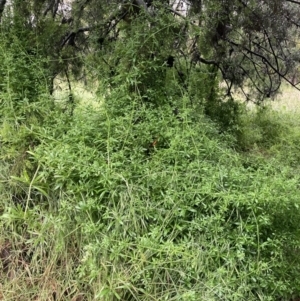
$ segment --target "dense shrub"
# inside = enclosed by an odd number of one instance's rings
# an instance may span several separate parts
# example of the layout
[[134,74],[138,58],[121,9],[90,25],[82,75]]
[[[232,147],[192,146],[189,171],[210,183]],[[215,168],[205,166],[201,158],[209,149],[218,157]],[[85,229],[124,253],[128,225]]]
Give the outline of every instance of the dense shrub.
[[77,276],[84,282],[102,281],[96,293],[99,298],[140,298],[144,299],[176,298],[191,299],[204,297],[213,300],[236,300],[241,298],[256,299],[262,295],[271,298],[292,294],[299,285],[297,279],[298,269],[296,252],[299,239],[298,226],[299,222],[297,178],[290,178],[288,168],[278,167],[276,161],[256,162],[256,167],[245,165],[243,159],[224,143],[215,125],[202,115],[197,122],[191,118],[188,111],[182,111],[180,120],[174,116],[172,106],[165,105],[154,109],[143,108],[132,103],[121,116],[115,119],[110,108],[93,109],[86,108],[77,113],[70,127],[65,134],[58,139],[51,137],[52,130],[48,129],[44,143],[36,148],[34,156],[40,165],[39,182],[49,184],[49,191],[56,192],[56,197],[59,201],[59,215],[73,217],[72,228],[80,227],[82,254]]
[[[188,87],[179,81],[177,69],[165,66],[166,49],[175,41],[166,38],[167,31],[173,29],[163,21],[147,36],[142,29],[132,36],[131,31],[113,48],[122,58],[112,76],[103,78],[98,92],[101,104],[77,103],[72,115],[63,112],[61,103],[55,102],[46,92],[37,72],[32,71],[41,61],[33,60],[31,65],[26,65],[27,56],[21,56],[15,61],[5,52],[1,53],[6,62],[0,70],[6,76],[1,92],[1,128],[0,135],[2,164],[0,220],[2,244],[0,258],[4,268],[0,278],[7,289],[14,279],[18,279],[18,291],[26,290],[28,299],[38,299],[41,283],[45,283],[43,290],[62,300],[74,300],[79,291],[89,300],[258,300],[276,300],[300,294],[298,248],[300,242],[299,223],[299,177],[293,164],[279,156],[271,156],[272,146],[276,151],[285,128],[267,109],[250,114],[242,105],[221,99],[216,77],[210,79],[207,68],[200,68],[191,75]],[[155,53],[157,59],[149,61],[148,53]],[[7,271],[15,273],[13,279],[6,278]],[[138,20],[133,20],[131,29],[139,26]],[[35,81],[38,89],[29,89]],[[242,155],[236,151],[237,146],[244,151]],[[297,137],[290,143],[296,148]],[[253,153],[257,149],[261,151],[261,156]],[[175,63],[180,67],[181,58]],[[21,74],[15,71],[21,66]]]

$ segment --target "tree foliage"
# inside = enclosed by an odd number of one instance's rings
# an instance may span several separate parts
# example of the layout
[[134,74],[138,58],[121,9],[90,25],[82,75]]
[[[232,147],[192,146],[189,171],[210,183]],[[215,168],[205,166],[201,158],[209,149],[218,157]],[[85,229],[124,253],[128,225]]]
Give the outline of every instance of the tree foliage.
[[[140,50],[135,54],[137,60],[158,60],[161,67],[164,63],[169,66],[175,63],[185,65],[179,67],[179,74],[184,74],[186,78],[182,82],[183,87],[189,79],[190,71],[200,65],[210,65],[219,78],[226,83],[225,94],[232,97],[235,88],[239,88],[247,100],[261,101],[276,94],[283,80],[288,82],[297,88],[297,79],[294,72],[299,60],[298,46],[299,32],[299,2],[284,0],[261,0],[257,1],[237,0],[231,1],[227,0],[155,1],[134,0],[130,1],[98,1],[94,0],[70,1],[53,0],[37,1],[0,1],[0,14],[2,18],[1,28],[5,30],[9,28],[10,35],[15,34],[19,39],[23,39],[26,50],[30,53],[38,53],[51,58],[47,67],[50,79],[50,91],[52,91],[51,82],[58,75],[68,77],[72,72],[78,80],[93,71],[86,66],[84,73],[82,59],[88,55],[105,57],[97,59],[97,67],[105,69],[109,68],[111,78],[123,57],[115,55],[115,49],[120,41],[126,45],[126,36],[143,35],[144,42],[140,41]],[[155,49],[152,38],[159,40],[158,35],[164,35],[164,41]],[[164,29],[159,26],[163,23]]]

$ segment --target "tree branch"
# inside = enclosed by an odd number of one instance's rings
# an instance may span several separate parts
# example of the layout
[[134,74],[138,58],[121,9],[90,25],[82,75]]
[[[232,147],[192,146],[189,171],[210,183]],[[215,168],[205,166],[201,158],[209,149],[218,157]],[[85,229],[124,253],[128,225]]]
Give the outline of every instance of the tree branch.
[[207,60],[201,57],[199,57],[199,61],[202,63],[209,65],[213,65],[218,66],[218,63],[215,61],[211,60]]
[[63,48],[69,40],[73,37],[75,38],[77,34],[81,33],[82,32],[86,32],[91,30],[91,27],[83,27],[85,28],[80,28],[76,31],[73,31],[68,34],[62,42],[60,46],[62,47],[60,48]]
[[247,47],[234,42],[227,39],[226,41],[227,41],[231,44],[239,48],[244,50],[253,55],[260,58],[261,59],[277,74],[292,86],[298,90],[300,91],[300,88],[299,88],[294,84],[279,70],[271,64],[271,62],[263,55],[253,51]]
[[300,5],[300,2],[299,1],[291,0],[286,0],[286,2],[288,2]]
[[168,10],[176,15],[185,19],[186,19],[186,17],[177,11],[169,7],[166,9]]

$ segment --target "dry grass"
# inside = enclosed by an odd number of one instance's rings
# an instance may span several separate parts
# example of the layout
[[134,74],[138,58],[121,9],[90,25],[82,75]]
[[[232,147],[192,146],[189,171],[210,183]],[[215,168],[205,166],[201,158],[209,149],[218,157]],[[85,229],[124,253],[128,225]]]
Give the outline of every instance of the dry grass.
[[31,238],[27,240],[21,236],[19,239],[23,241],[14,244],[7,239],[4,241],[0,242],[0,300],[17,300],[56,301],[81,301],[86,299],[80,289],[77,282],[73,280],[77,264],[75,255],[71,253],[71,249],[66,250],[69,254],[64,254],[59,257],[55,252],[51,253],[52,249],[40,251]]
[[272,108],[276,110],[276,111],[280,111],[284,113],[295,114],[296,114],[300,113],[300,91],[290,86],[284,85],[280,94],[271,103]]
[[[93,107],[97,107],[102,104],[100,100],[99,102],[99,97],[96,92],[97,88],[97,83],[96,83],[91,87],[85,86],[83,83],[79,82],[72,82],[71,85],[72,91],[74,95],[76,100],[78,100],[79,104],[84,106],[87,105],[92,105]],[[59,102],[64,102],[68,100],[69,94],[69,88],[64,79],[56,79],[55,84],[55,89],[53,94],[55,99]]]

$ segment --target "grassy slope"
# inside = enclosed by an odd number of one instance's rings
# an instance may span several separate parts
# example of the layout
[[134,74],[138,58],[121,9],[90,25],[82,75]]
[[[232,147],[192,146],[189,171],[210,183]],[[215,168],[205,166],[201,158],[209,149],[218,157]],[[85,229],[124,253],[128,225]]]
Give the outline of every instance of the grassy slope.
[[[0,256],[3,268],[0,273],[0,300],[222,300],[269,300],[298,293],[298,268],[288,268],[297,264],[298,233],[297,226],[299,222],[298,163],[299,124],[296,118],[290,124],[290,113],[268,115],[256,130],[262,140],[248,152],[241,155],[233,150],[231,136],[220,136],[215,125],[203,118],[196,120],[182,115],[183,121],[176,120],[168,107],[154,112],[140,112],[140,122],[133,126],[134,110],[117,120],[111,119],[109,112],[95,106],[85,105],[75,112],[75,118],[62,134],[50,127],[36,133],[43,142],[32,154],[39,165],[33,164],[33,178],[23,174],[17,179],[6,182],[10,171],[2,165]],[[275,124],[285,124],[278,131],[279,138],[262,144],[270,132],[261,130],[269,119]],[[18,197],[19,205],[13,206],[11,198],[12,193]],[[286,101],[285,107],[295,106],[295,102]],[[57,119],[57,129],[64,124]],[[251,126],[251,119],[244,127]],[[35,207],[29,206],[34,201]]]

